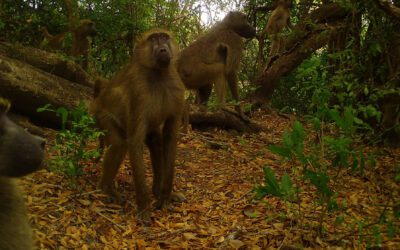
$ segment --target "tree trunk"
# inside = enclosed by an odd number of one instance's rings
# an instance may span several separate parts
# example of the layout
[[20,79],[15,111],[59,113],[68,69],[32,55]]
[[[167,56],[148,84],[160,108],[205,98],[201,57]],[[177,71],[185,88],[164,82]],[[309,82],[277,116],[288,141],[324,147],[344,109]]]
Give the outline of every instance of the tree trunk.
[[246,120],[240,117],[240,115],[233,111],[229,111],[224,109],[213,112],[190,112],[189,117],[189,122],[193,127],[197,128],[218,127],[224,129],[232,129],[241,132],[251,133],[258,132],[262,130],[261,126],[249,120]]

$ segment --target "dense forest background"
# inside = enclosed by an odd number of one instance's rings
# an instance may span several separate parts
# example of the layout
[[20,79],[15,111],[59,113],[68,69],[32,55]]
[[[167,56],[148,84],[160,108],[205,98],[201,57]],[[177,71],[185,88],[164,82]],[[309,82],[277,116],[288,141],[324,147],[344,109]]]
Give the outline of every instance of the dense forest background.
[[[42,205],[28,204],[34,226],[40,248],[97,246],[115,248],[134,245],[140,249],[147,247],[247,249],[268,247],[290,249],[342,247],[396,249],[400,246],[399,233],[400,201],[399,197],[400,167],[399,163],[400,119],[400,0],[294,0],[290,12],[293,28],[283,30],[284,50],[268,62],[271,40],[262,35],[271,13],[276,7],[276,0],[152,0],[146,1],[104,0],[1,0],[0,5],[0,95],[13,101],[13,113],[29,117],[36,126],[58,128],[57,132],[39,132],[50,137],[52,162],[62,174],[38,173],[36,180],[27,178],[24,185],[30,189],[29,197]],[[184,49],[232,10],[240,10],[246,14],[250,23],[257,29],[257,38],[246,40],[239,73],[240,102],[255,128],[228,127],[233,118],[217,110],[218,102],[214,95],[208,105],[214,116],[206,117],[213,121],[222,114],[227,116],[218,129],[202,124],[202,130],[183,135],[178,154],[178,188],[187,190],[188,202],[177,209],[182,215],[167,216],[158,211],[154,231],[150,232],[125,222],[132,219],[132,214],[121,216],[126,207],[112,207],[108,211],[103,203],[84,201],[105,199],[90,191],[96,187],[98,169],[94,169],[91,160],[100,153],[94,149],[98,135],[79,101],[91,101],[94,79],[100,77],[109,79],[131,59],[138,36],[151,28],[160,27],[171,31]],[[80,61],[66,54],[72,42],[72,34],[67,34],[62,50],[48,50],[42,30],[45,26],[50,34],[59,34],[72,29],[73,23],[81,19],[89,19],[95,22],[98,33],[91,41],[90,68],[86,71],[72,61]],[[44,214],[46,209],[69,226],[62,229],[51,224]],[[43,189],[56,191],[38,191],[38,181],[47,179],[63,183],[55,187],[44,184]],[[194,129],[198,116],[197,111],[191,110],[190,121]],[[87,228],[86,220],[95,222],[98,231]],[[68,205],[79,211],[75,216],[67,212]],[[187,93],[188,99],[194,108],[194,95]],[[62,202],[59,206],[49,205],[43,201]],[[228,96],[228,107],[238,103]],[[95,154],[88,154],[84,148],[88,145]],[[73,125],[65,126],[69,114]],[[215,183],[213,190],[204,191],[210,188],[210,179]],[[95,212],[82,212],[93,205]],[[246,126],[249,122],[238,119],[232,123],[241,122]],[[81,194],[72,194],[81,185]],[[88,180],[78,176],[89,174]],[[110,225],[100,226],[105,221]],[[118,180],[126,181],[124,176]]]
[[[286,31],[286,51],[264,75],[264,80],[258,70],[264,62],[269,50],[269,39],[261,43],[260,51],[256,38],[247,42],[242,62],[243,70],[240,75],[241,96],[253,104],[271,100],[274,107],[299,114],[312,114],[319,103],[311,97],[318,91],[329,92],[329,105],[340,107],[351,106],[358,117],[373,129],[365,129],[381,139],[384,133],[394,142],[398,141],[398,108],[399,102],[398,63],[399,44],[396,29],[399,21],[396,7],[387,1],[337,1],[341,7],[332,9],[332,1],[295,1],[291,13],[292,23],[296,24],[293,31]],[[93,71],[96,75],[108,78],[125,64],[131,55],[138,35],[153,27],[162,27],[172,31],[176,36],[182,48],[186,47],[213,23],[221,19],[227,11],[236,9],[243,10],[248,16],[250,21],[261,33],[274,6],[274,1],[149,1],[140,4],[128,1],[80,1],[72,8],[67,8],[63,1],[2,1],[0,28],[2,40],[19,43],[39,48],[44,41],[41,29],[45,26],[51,34],[58,34],[68,30],[71,25],[71,17],[78,19],[88,18],[95,22],[100,35],[93,39],[91,54]],[[71,41],[66,38],[66,48]],[[308,51],[300,55],[299,50]]]

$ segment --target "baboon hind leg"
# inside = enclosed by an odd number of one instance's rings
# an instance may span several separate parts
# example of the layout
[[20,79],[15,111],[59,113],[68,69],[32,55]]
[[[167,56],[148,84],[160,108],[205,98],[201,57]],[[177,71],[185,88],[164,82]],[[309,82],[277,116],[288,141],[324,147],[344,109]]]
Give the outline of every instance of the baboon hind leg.
[[153,180],[152,189],[153,193],[157,200],[160,199],[161,193],[161,170],[164,166],[164,160],[162,143],[162,138],[161,133],[157,132],[155,133],[149,134],[146,139],[146,143],[149,149],[151,160],[153,172]]
[[197,90],[196,98],[196,102],[201,105],[202,109],[206,110],[207,104],[208,101],[212,91],[212,85],[209,85],[202,87]]
[[99,184],[99,188],[103,190],[103,192],[109,195],[113,198],[119,198],[113,187],[115,177],[126,154],[127,150],[127,146],[123,139],[121,138],[117,128],[113,124],[109,123],[107,127],[109,128],[107,134],[102,140],[103,146],[106,145],[106,151],[104,157],[102,171],[102,175],[101,180]]
[[107,149],[104,157],[102,175],[101,180],[99,184],[99,188],[103,190],[103,192],[109,195],[113,198],[120,198],[117,194],[114,189],[114,180],[127,151],[126,145],[122,143],[118,144],[114,144],[110,145]]

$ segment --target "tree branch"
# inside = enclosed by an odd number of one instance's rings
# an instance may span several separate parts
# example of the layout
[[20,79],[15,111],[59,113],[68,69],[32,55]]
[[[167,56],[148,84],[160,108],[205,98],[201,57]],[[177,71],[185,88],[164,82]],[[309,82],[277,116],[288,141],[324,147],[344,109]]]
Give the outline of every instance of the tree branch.
[[384,11],[388,14],[396,18],[400,18],[400,8],[391,3],[390,1],[386,0],[374,0],[375,3]]

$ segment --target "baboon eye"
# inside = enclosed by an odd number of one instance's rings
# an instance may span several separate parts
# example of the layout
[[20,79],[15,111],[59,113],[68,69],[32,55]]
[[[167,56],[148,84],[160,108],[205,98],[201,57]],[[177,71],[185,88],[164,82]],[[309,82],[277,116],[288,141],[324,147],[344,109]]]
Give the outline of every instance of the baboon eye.
[[160,40],[165,41],[167,41],[169,38],[170,37],[165,34],[160,34],[159,38],[160,36]]

